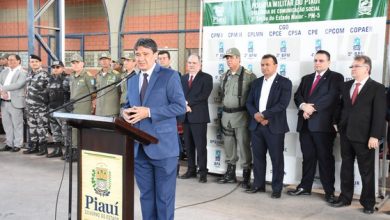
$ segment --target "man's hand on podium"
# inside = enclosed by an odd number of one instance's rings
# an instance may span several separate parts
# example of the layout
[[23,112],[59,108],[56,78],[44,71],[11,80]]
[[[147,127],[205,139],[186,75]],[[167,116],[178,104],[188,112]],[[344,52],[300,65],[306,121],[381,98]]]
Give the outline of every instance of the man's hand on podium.
[[145,107],[140,107],[134,106],[134,107],[123,110],[123,117],[125,121],[131,124],[134,124],[146,118],[150,117],[150,112],[149,108]]

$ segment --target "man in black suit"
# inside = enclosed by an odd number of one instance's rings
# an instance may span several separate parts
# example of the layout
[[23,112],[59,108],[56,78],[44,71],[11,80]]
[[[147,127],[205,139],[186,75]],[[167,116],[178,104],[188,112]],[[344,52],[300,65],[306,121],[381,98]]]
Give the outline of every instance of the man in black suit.
[[254,182],[251,188],[246,190],[247,193],[265,192],[266,162],[266,154],[268,149],[272,163],[272,198],[280,198],[283,185],[284,171],[284,158],[283,154],[285,133],[289,131],[286,114],[286,109],[290,101],[291,96],[292,84],[290,80],[277,74],[277,60],[275,56],[268,54],[262,57],[261,64],[261,70],[264,76],[261,77],[252,82],[251,88],[247,99],[246,106],[251,118],[249,129],[251,132],[251,144],[253,156],[254,171]]
[[184,179],[192,178],[197,176],[196,170],[195,149],[196,151],[200,177],[198,182],[203,183],[207,182],[207,147],[206,149],[207,141],[207,125],[210,121],[208,105],[208,99],[213,87],[213,79],[210,75],[201,71],[201,58],[197,55],[190,55],[187,61],[187,66],[189,73],[181,77],[181,81],[187,104],[187,112],[184,121],[184,139],[188,160],[188,171],[179,178]]
[[295,104],[299,108],[297,128],[303,156],[302,169],[302,178],[300,183],[295,190],[288,191],[287,194],[294,196],[305,195],[310,195],[318,161],[321,182],[325,193],[325,200],[331,203],[335,201],[334,191],[335,173],[335,162],[333,154],[333,146],[336,135],[335,124],[336,126],[336,117],[339,113],[341,88],[344,81],[342,74],[329,70],[330,62],[330,55],[327,51],[318,50],[314,58],[314,66],[315,72],[307,75],[303,77],[294,97]]
[[370,215],[374,212],[375,198],[375,149],[379,147],[379,141],[384,135],[386,108],[385,86],[371,79],[370,75],[372,67],[370,58],[363,55],[355,57],[351,67],[351,74],[354,79],[343,84],[342,97],[343,97],[341,118],[339,124],[342,162],[340,175],[341,183],[341,193],[337,201],[331,205],[334,207],[350,206],[352,200],[354,188],[354,162],[356,156],[362,182],[362,190],[360,198],[360,204],[364,207],[363,212]]

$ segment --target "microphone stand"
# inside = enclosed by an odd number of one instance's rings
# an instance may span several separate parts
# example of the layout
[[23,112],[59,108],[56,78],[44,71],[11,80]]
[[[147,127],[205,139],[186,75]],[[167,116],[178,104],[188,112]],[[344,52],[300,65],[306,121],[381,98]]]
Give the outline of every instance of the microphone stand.
[[[45,116],[50,115],[54,112],[67,107],[83,99],[107,88],[111,86],[118,86],[129,79],[137,74],[134,70],[133,72],[128,75],[122,79],[110,84],[103,87],[95,91],[89,93],[81,97],[74,100],[72,100],[66,103],[61,106],[54,109],[48,112]],[[68,220],[71,220],[72,208],[72,164],[73,160],[72,143],[71,143],[67,146],[69,154],[69,182],[68,211]],[[73,142],[72,141],[70,137],[70,142]],[[68,134],[69,136],[69,132],[67,132]]]

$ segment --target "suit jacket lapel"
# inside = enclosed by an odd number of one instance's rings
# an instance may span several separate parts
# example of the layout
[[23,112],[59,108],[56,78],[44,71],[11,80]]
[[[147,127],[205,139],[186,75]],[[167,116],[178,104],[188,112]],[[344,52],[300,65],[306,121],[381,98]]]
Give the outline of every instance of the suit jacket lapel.
[[191,91],[192,87],[198,83],[199,83],[199,78],[201,77],[200,74],[201,76],[201,71],[199,71],[196,76],[193,80],[191,88],[189,88],[189,93]]
[[260,106],[259,105],[259,101],[261,96],[261,92],[264,79],[264,76],[262,76],[259,81],[259,85],[257,86],[256,87],[257,91],[256,92],[256,101],[255,99],[257,108],[258,110]]
[[357,101],[358,102],[360,96],[361,98],[361,94],[363,97],[363,93],[364,95],[368,90],[371,84],[371,80],[372,81],[370,77],[363,86],[358,94],[356,98],[355,103],[355,105]]
[[189,78],[189,74],[186,74],[184,77],[184,81],[182,87],[183,85],[183,89],[184,91],[186,97],[189,92],[189,88],[188,84]]
[[352,106],[352,102],[350,92],[352,86],[354,82],[352,79],[351,81],[346,84],[346,90],[344,95],[348,97],[349,102],[348,102],[350,106]]
[[[330,73],[330,72],[329,68],[323,75],[320,79],[320,80],[314,90],[311,95],[312,97],[316,92],[317,90],[318,92],[318,88],[322,87],[320,86],[323,85],[325,80],[326,80]],[[310,85],[313,85],[314,81],[314,79],[317,73],[315,72],[313,75],[312,80],[312,84]],[[311,90],[311,87],[310,88]],[[309,91],[310,93],[310,90]]]
[[133,104],[136,106],[140,106],[141,105],[140,98],[139,81],[140,75],[142,74],[139,74],[135,75],[133,80],[129,81],[131,82],[130,88],[133,92],[131,93],[132,99],[130,100],[135,100],[137,101]]
[[278,85],[278,83],[280,76],[276,73],[277,74],[271,86],[270,93],[269,91],[269,96],[268,98],[266,107],[269,108],[273,99],[273,96],[275,92],[274,91]]
[[150,78],[146,92],[144,99],[142,104],[144,104],[148,98],[155,83],[156,83],[157,79],[159,76],[160,67],[157,63]]

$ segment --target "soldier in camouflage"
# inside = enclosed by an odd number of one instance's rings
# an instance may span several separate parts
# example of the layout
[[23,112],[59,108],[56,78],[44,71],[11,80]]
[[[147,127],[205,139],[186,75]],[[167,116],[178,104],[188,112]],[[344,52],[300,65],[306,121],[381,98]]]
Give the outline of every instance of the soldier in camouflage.
[[[123,54],[122,58],[124,61],[124,66],[125,70],[121,77],[122,79],[130,74],[134,72],[136,72],[136,64],[135,55],[133,52],[130,52]],[[122,82],[121,87],[121,93],[120,104],[122,107],[126,103],[127,95],[127,82]]]
[[237,154],[237,149],[239,149],[240,157],[242,161],[243,177],[242,187],[246,189],[250,189],[250,180],[252,156],[250,148],[250,134],[248,128],[249,120],[245,105],[252,81],[258,77],[240,65],[240,51],[236,48],[231,48],[226,51],[225,56],[229,70],[222,75],[221,90],[223,110],[221,122],[224,136],[224,143],[227,166],[227,170],[224,176],[217,181],[220,183],[236,183],[236,163],[239,158]]
[[[69,101],[70,97],[69,75],[64,72],[64,65],[62,61],[55,60],[51,65],[52,69],[52,73],[49,77],[49,83],[48,87],[49,93],[49,105],[50,111],[57,108],[61,106],[65,103]],[[47,155],[48,158],[59,157],[63,155],[62,146],[68,147],[70,145],[70,141],[69,134],[70,136],[69,127],[65,122],[57,118],[49,117],[49,122],[52,134],[54,145],[54,151]],[[57,111],[65,111],[63,108]]]
[[[70,76],[70,99],[75,100],[87,94],[95,91],[96,80],[91,73],[84,69],[84,65],[83,58],[78,54],[74,54],[71,58],[71,67],[73,71]],[[93,110],[92,107],[92,98],[93,97],[89,96],[73,104],[72,113],[81,114],[92,114]],[[77,129],[72,128],[72,146],[77,148],[78,144]],[[61,159],[67,159],[69,151],[66,151],[64,157]],[[72,150],[76,152],[76,149]]]
[[27,86],[26,109],[27,121],[29,129],[28,129],[30,137],[30,148],[22,153],[27,154],[37,153],[38,157],[47,154],[48,119],[47,115],[48,109],[48,89],[49,75],[46,70],[42,69],[42,65],[41,58],[36,55],[30,55],[30,59],[29,63],[31,68],[32,69],[27,78]]
[[[119,115],[120,105],[120,97],[121,87],[116,87],[114,83],[114,85],[102,90],[97,93],[96,102],[96,115],[105,116],[114,116],[114,117]],[[121,75],[118,71],[114,70],[110,67],[111,58],[110,53],[104,52],[99,55],[99,61],[102,68],[97,74],[96,79],[97,85],[97,89],[100,89],[110,84],[121,81]]]

